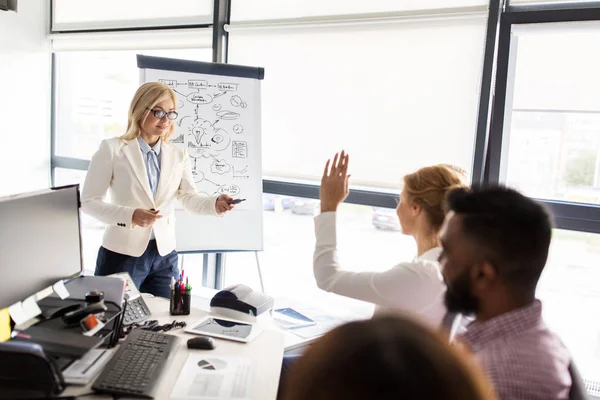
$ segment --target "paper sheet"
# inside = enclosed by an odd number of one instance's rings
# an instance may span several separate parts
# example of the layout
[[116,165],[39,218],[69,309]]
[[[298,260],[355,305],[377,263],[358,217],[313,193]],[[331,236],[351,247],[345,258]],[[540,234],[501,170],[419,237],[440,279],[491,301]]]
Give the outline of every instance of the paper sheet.
[[251,400],[252,392],[253,363],[251,359],[236,357],[226,357],[210,356],[205,353],[195,354],[191,353],[181,370],[170,399],[186,400],[190,399],[213,400]]
[[36,299],[36,295],[32,295],[26,299],[22,302],[23,308],[27,314],[28,315],[28,319],[31,319],[36,317],[42,313],[42,312],[37,303]]
[[48,286],[48,287],[36,293],[36,301],[39,301],[53,294],[54,292],[52,286]]
[[8,308],[10,315],[17,325],[20,325],[41,314],[41,310],[37,304],[36,299],[36,295],[32,295],[22,302],[15,303]]
[[15,322],[17,324],[21,324],[25,322],[29,319],[26,314],[23,308],[22,302],[18,302],[8,307],[8,310],[11,317]]
[[58,294],[61,299],[63,300],[69,297],[70,295],[62,280],[56,282],[53,286],[54,291]]

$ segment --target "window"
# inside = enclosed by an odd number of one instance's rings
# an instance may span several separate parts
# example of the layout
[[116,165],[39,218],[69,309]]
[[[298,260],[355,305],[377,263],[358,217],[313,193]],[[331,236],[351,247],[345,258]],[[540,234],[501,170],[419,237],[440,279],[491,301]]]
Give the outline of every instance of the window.
[[[343,312],[355,312],[361,315],[370,316],[373,310],[373,305],[322,291],[317,287],[313,274],[313,256],[315,241],[313,216],[318,214],[319,204],[318,200],[265,194],[263,203],[264,213],[264,251],[258,254],[266,292],[275,297],[286,297],[303,301],[321,307],[325,304],[331,309],[337,309]],[[416,246],[412,237],[401,234],[398,220],[394,210],[369,207],[344,203],[340,206],[337,218],[338,254],[342,266],[345,270],[358,271],[384,271],[403,261],[411,260],[416,254]],[[254,253],[229,253],[226,257],[225,284],[244,283],[257,289],[261,289]]]
[[506,182],[510,185],[518,188],[531,196],[538,198],[563,200],[573,202],[600,203],[600,112],[587,112],[522,110],[514,109],[512,116],[510,145],[508,151]]
[[559,335],[571,352],[578,368],[584,379],[600,381],[600,320],[597,316],[600,309],[600,268],[598,268],[598,260],[600,256],[600,235],[556,229],[553,233],[553,237],[548,261],[538,287],[537,296],[542,300],[545,323]]
[[161,1],[153,0],[129,0],[125,1],[113,0],[94,1],[90,0],[52,0],[52,31],[65,31],[132,28],[167,26],[195,25],[212,23],[213,1],[209,0],[178,0],[167,4]]
[[189,59],[200,61],[211,61],[212,49],[202,49],[188,49],[144,51],[99,51],[65,52],[57,53],[56,128],[56,146],[55,151],[57,156],[84,159],[90,159],[103,139],[125,134],[129,104],[139,84],[139,73],[136,62],[136,54]]
[[331,27],[241,30],[230,32],[229,59],[231,63],[265,67],[265,79],[262,86],[262,116],[263,174],[277,179],[319,181],[324,161],[343,148],[351,155],[352,184],[383,189],[397,189],[402,175],[429,164],[448,163],[470,170],[471,166],[486,20],[483,16],[463,19],[360,25],[345,27]]
[[600,55],[588,50],[600,45],[600,23],[528,25],[512,28],[511,56],[514,60],[514,69],[509,72],[504,131],[504,154],[500,179],[536,198],[600,204],[600,99],[597,95],[600,91],[600,82],[595,78],[600,67]]
[[600,328],[596,316],[600,303],[600,292],[597,284],[600,272],[597,266],[600,225],[599,209],[600,199],[599,171],[600,155],[600,103],[597,96],[600,84],[596,77],[600,59],[591,49],[600,43],[600,21],[588,21],[592,11],[575,5],[569,10],[566,3],[552,10],[542,5],[529,7],[526,11],[504,13],[499,36],[508,46],[499,46],[496,91],[490,130],[487,181],[502,182],[538,199],[552,210],[556,224],[547,265],[539,283],[537,295],[544,303],[544,318],[550,328],[560,336],[573,355],[576,365],[587,382],[590,393],[600,380]]

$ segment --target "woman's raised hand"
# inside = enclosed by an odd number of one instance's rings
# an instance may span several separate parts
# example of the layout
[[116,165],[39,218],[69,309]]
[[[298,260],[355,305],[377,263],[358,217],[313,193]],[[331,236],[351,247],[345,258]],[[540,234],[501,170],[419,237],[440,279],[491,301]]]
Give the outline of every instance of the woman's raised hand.
[[349,159],[349,155],[342,150],[341,154],[336,153],[330,168],[330,159],[326,163],[320,187],[320,198],[321,212],[336,211],[339,204],[345,200],[349,193],[348,180],[350,176],[347,174]]

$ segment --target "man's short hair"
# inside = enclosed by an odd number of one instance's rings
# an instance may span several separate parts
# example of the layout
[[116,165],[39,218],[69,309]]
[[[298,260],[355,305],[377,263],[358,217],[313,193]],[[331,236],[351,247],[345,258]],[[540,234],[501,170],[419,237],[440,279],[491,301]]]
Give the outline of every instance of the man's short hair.
[[480,246],[487,259],[497,270],[501,279],[509,286],[534,291],[547,260],[552,231],[552,223],[550,215],[542,205],[524,196],[515,190],[497,185],[493,186],[475,186],[470,189],[458,189],[451,192],[447,198],[448,211],[452,211],[461,217],[461,225],[464,233],[470,237],[476,245]]

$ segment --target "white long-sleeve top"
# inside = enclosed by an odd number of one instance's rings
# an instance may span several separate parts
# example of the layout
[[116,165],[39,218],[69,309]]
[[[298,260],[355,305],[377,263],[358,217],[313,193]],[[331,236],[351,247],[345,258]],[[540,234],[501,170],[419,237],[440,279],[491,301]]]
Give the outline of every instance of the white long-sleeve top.
[[337,254],[336,212],[326,212],[314,217],[315,225],[316,243],[314,255],[314,274],[318,287],[326,291],[376,304],[374,315],[393,313],[409,314],[416,317],[433,328],[438,329],[446,312],[443,299],[446,288],[441,273],[441,267],[438,260],[442,248],[434,248],[417,257],[411,262],[403,262],[384,272],[352,272],[342,270],[339,264]]

